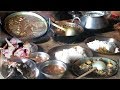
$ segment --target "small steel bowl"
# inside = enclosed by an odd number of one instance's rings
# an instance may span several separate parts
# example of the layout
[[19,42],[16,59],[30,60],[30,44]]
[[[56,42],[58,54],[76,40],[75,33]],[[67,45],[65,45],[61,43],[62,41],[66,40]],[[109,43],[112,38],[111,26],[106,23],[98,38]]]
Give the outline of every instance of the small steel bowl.
[[34,52],[30,54],[29,58],[33,60],[37,63],[41,63],[45,61],[50,59],[50,58],[49,54],[48,54],[44,52]]
[[[48,79],[58,79],[62,78],[67,70],[67,65],[63,62],[59,60],[50,60],[43,62],[40,66],[40,70],[43,75]],[[45,67],[49,66],[50,65],[56,65],[61,67],[65,69],[64,70],[63,73],[57,74],[49,74],[45,71]],[[52,68],[51,70],[55,70],[55,67],[54,69]]]
[[86,44],[95,40],[104,41],[111,42],[115,44],[118,49],[119,47],[118,51],[119,49],[119,52],[115,53],[112,51],[107,52],[109,53],[104,52],[106,53],[102,52],[100,52],[96,50],[93,50],[91,47],[90,49],[95,52],[102,54],[108,55],[112,55],[119,54],[120,52],[120,41],[116,40],[116,39],[102,36],[94,36],[90,37],[84,40],[84,42],[88,47],[90,47]]

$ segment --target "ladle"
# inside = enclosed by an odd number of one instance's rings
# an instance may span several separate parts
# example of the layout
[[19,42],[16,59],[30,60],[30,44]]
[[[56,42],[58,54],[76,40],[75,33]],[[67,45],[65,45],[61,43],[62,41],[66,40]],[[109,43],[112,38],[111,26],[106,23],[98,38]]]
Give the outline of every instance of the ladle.
[[104,70],[106,67],[105,63],[102,61],[97,61],[93,63],[92,66],[93,68],[85,73],[76,78],[76,79],[80,79],[85,76],[89,74],[95,70],[97,69],[98,70]]
[[65,35],[68,36],[74,36],[76,33],[74,29],[72,28],[70,28],[66,29],[52,22],[50,23],[57,28],[61,29],[61,30],[65,31]]

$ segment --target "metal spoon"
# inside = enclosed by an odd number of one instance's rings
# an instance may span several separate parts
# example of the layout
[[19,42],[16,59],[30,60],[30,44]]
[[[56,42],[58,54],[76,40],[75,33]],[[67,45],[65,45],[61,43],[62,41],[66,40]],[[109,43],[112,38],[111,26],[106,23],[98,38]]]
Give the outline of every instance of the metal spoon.
[[95,70],[97,69],[98,70],[104,70],[106,67],[105,63],[102,61],[97,61],[93,63],[92,66],[93,68],[85,73],[76,78],[76,79],[80,79],[85,76],[89,74]]
[[51,23],[52,25],[64,31],[65,31],[65,35],[68,36],[74,36],[76,33],[74,29],[72,28],[70,28],[66,29],[52,22]]

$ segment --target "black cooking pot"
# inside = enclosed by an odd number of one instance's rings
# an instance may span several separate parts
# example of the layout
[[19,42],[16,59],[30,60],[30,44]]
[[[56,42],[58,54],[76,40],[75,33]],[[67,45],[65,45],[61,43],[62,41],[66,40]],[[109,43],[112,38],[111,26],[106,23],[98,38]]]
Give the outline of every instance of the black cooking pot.
[[51,30],[53,34],[52,35],[54,40],[57,41],[63,42],[66,43],[75,43],[80,42],[84,40],[83,38],[84,34],[84,29],[78,24],[66,21],[56,21],[55,23],[60,26],[64,28],[73,28],[73,31],[74,29],[76,33],[75,34],[71,36],[67,36],[65,31],[63,31],[53,26],[51,26]]

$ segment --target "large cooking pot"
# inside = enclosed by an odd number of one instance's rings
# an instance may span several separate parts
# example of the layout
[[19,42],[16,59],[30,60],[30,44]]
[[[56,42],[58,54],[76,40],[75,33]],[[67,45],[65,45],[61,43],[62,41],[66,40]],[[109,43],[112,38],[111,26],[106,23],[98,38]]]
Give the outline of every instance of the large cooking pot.
[[43,17],[42,16],[30,11],[19,11],[21,12],[16,12],[9,15],[5,18],[4,23],[4,27],[7,32],[12,36],[16,37],[22,40],[28,40],[28,41],[42,36],[47,33],[49,25],[48,27],[48,25],[47,20]]
[[81,11],[82,15],[80,18],[79,16],[72,13],[73,19],[74,22],[76,18],[77,19],[78,19],[80,23],[84,28],[89,29],[101,29],[106,28],[109,24],[108,19],[107,21],[107,17],[110,13],[107,11],[85,11],[87,12],[82,12]]

